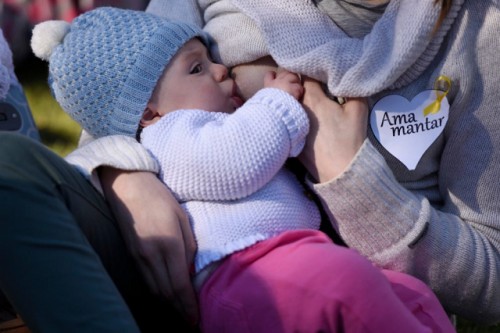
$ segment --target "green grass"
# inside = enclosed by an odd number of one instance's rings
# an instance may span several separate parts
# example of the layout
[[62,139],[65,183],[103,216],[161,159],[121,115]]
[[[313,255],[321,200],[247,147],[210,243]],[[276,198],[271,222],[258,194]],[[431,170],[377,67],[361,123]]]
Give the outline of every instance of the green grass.
[[[47,83],[47,74],[45,64],[36,61],[31,65],[25,66],[18,71],[17,74],[22,84],[36,123],[39,129],[42,142],[54,151],[62,156],[64,156],[76,147],[80,131],[79,125],[75,122],[65,113],[62,110],[51,95]],[[476,325],[464,320],[458,318],[457,333],[500,333],[500,325],[487,327]]]
[[31,60],[18,67],[18,69],[16,73],[22,85],[36,124],[39,130],[41,139],[44,144],[61,156],[65,156],[70,152],[76,148],[81,129],[79,125],[66,114],[52,96],[47,83],[47,71],[45,63],[39,62],[35,60]]
[[457,323],[457,332],[460,333],[500,333],[500,325],[488,326],[489,327],[478,325],[473,324],[465,320],[458,318]]

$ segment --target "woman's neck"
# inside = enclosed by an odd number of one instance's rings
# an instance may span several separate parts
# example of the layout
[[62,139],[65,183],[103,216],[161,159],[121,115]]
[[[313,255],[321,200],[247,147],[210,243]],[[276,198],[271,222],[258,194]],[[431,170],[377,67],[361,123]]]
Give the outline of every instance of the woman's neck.
[[355,38],[361,38],[368,34],[377,20],[382,16],[389,1],[390,0],[365,1],[367,0],[316,0],[315,3],[318,8],[325,13],[348,35]]

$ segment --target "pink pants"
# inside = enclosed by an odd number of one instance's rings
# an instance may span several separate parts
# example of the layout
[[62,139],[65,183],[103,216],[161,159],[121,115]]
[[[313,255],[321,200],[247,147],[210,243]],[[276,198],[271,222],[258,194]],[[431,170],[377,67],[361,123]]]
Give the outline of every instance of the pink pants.
[[406,274],[378,269],[354,250],[334,245],[327,236],[317,231],[301,230],[286,232],[276,237],[259,243],[243,251],[237,252],[224,261],[205,282],[200,292],[201,324],[203,333],[290,332],[371,332],[375,333],[404,332],[455,332],[450,320],[434,294],[423,282]]

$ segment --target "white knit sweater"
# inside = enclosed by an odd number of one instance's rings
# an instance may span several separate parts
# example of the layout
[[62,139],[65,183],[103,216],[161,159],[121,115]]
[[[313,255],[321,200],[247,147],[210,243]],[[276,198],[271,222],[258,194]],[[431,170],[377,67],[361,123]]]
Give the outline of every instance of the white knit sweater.
[[318,229],[320,222],[319,212],[314,202],[305,196],[304,189],[293,174],[282,168],[287,158],[297,156],[302,149],[310,125],[301,105],[290,95],[280,90],[267,88],[260,91],[233,114],[209,112],[201,110],[179,110],[168,114],[155,124],[145,128],[141,136],[142,143],[160,164],[160,177],[182,204],[188,214],[197,243],[195,266],[197,273],[209,264],[237,251],[287,230],[300,229]]
[[[285,14],[292,6],[308,6],[308,1],[273,0],[256,3],[249,0],[247,7],[255,6],[254,16],[267,34],[262,36],[256,23],[223,18],[224,13],[212,13],[211,17],[218,17],[219,31],[235,31],[250,44],[258,40],[265,40],[261,52],[270,44],[273,54],[282,65],[301,70],[329,82],[329,86],[336,94],[351,95],[374,93],[370,105],[387,94],[398,94],[410,100],[424,90],[433,88],[437,77],[444,74],[452,79],[452,87],[447,97],[451,105],[449,119],[443,134],[431,145],[414,170],[410,171],[382,147],[369,131],[370,140],[366,142],[348,169],[338,178],[323,184],[312,184],[344,240],[379,266],[406,272],[418,277],[431,286],[447,310],[469,319],[484,323],[500,322],[500,187],[497,182],[500,177],[500,119],[495,111],[499,108],[500,56],[500,12],[495,0],[456,0],[442,28],[432,39],[420,30],[429,31],[436,15],[428,15],[430,0],[392,0],[391,14],[393,18],[384,24],[375,24],[373,31],[360,41],[369,48],[360,47],[359,39],[346,39],[312,7],[297,12],[295,21]],[[238,63],[246,53],[245,41],[229,53],[231,41],[219,38],[218,47],[227,64]],[[165,10],[156,10],[157,14],[168,16],[168,6],[182,7],[196,0],[151,0]],[[257,5],[281,6],[282,11],[277,10],[258,13]],[[279,50],[284,38],[295,47]],[[369,59],[372,67],[365,67],[354,59]],[[338,66],[342,69],[340,77],[329,73]],[[383,52],[370,55],[362,52],[379,49]],[[154,162],[143,160],[143,164],[152,163],[150,170],[155,170]],[[207,1],[215,9],[219,1]],[[404,60],[397,56],[401,52],[408,56]],[[228,0],[220,0],[221,4],[233,4]],[[330,41],[333,33],[339,43]],[[114,162],[127,169],[127,163]],[[280,12],[284,13],[282,17],[270,16]],[[286,34],[281,33],[283,25],[287,27]],[[299,25],[297,18],[308,23]],[[339,90],[349,86],[353,91]],[[380,31],[384,27],[393,27],[387,31]],[[345,60],[352,65],[344,68]],[[362,80],[367,74],[369,81]],[[245,6],[246,1],[237,1]]]

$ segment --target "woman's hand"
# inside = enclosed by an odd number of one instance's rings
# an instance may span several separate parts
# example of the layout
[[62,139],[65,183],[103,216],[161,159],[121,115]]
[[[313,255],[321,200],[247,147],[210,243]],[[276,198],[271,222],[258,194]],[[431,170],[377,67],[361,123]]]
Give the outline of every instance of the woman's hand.
[[309,78],[305,78],[304,83],[305,92],[302,101],[310,120],[310,129],[305,146],[299,158],[311,175],[320,183],[328,181],[337,177],[347,168],[363,143],[367,136],[368,108],[366,101],[360,98],[349,98],[345,104],[341,105],[328,98],[319,83]]
[[156,293],[169,299],[186,318],[189,322],[194,323],[198,322],[198,307],[195,292],[190,280],[190,270],[196,249],[196,245],[187,216],[168,189],[152,172],[128,172],[107,167],[103,167],[99,170],[101,181],[105,194],[118,221],[125,241],[130,252],[135,259],[151,289]]

